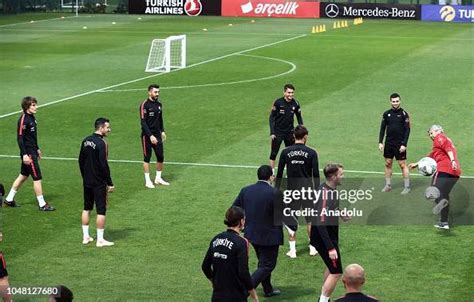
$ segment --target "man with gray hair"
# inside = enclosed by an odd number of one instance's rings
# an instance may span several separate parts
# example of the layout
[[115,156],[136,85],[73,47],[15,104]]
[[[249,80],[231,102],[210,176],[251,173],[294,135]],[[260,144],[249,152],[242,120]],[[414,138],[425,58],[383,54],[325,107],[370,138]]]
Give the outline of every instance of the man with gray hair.
[[[461,176],[461,167],[458,158],[456,149],[451,139],[445,135],[443,128],[439,125],[432,125],[428,131],[429,136],[433,142],[432,150],[428,157],[433,158],[437,164],[437,170],[432,179],[432,186],[436,187],[440,192],[440,196],[434,200],[436,204],[433,210],[433,215],[441,214],[440,221],[439,223],[434,225],[435,228],[445,230],[449,230],[450,228],[448,220],[450,199],[449,195],[454,186]],[[413,169],[417,167],[419,163],[411,163],[408,168]]]
[[363,267],[358,264],[349,264],[345,269],[344,274],[342,279],[346,292],[345,296],[335,300],[335,302],[375,302],[380,301],[375,298],[362,293],[362,287],[365,282],[365,273]]

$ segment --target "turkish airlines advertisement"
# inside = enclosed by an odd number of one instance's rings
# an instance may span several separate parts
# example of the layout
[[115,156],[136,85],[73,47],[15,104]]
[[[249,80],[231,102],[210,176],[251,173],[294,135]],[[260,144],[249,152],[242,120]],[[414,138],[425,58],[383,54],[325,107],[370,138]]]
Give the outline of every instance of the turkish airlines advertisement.
[[193,17],[201,15],[220,15],[221,5],[220,0],[129,0],[129,14],[136,14],[159,15],[185,15]]
[[320,7],[319,2],[287,1],[283,0],[222,0],[222,16],[241,17],[261,17],[284,18],[319,18],[320,14],[319,7]]

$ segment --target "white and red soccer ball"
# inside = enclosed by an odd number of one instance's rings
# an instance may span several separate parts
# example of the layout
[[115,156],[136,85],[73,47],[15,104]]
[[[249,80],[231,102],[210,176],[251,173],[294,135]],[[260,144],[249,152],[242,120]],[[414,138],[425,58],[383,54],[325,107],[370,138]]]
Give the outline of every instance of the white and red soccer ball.
[[430,176],[437,172],[437,165],[436,161],[432,158],[428,157],[423,157],[418,163],[418,170],[421,175],[426,176]]

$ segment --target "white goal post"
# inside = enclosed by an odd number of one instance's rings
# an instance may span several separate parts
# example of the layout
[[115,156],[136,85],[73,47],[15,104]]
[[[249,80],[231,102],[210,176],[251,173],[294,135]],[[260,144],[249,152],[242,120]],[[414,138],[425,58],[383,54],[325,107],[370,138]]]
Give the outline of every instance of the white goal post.
[[165,39],[154,39],[151,44],[150,50],[146,67],[145,72],[169,72],[173,69],[178,69],[186,67],[186,35],[179,35],[177,36],[171,36]]

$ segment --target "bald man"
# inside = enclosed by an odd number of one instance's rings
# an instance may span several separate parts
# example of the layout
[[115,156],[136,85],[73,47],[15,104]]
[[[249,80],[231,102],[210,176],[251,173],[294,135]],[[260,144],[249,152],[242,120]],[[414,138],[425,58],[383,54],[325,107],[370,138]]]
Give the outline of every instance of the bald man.
[[375,298],[366,295],[361,292],[362,287],[365,282],[365,273],[363,267],[357,264],[349,264],[345,269],[344,274],[342,280],[344,284],[346,291],[346,295],[334,301],[337,302],[375,302],[380,301]]

